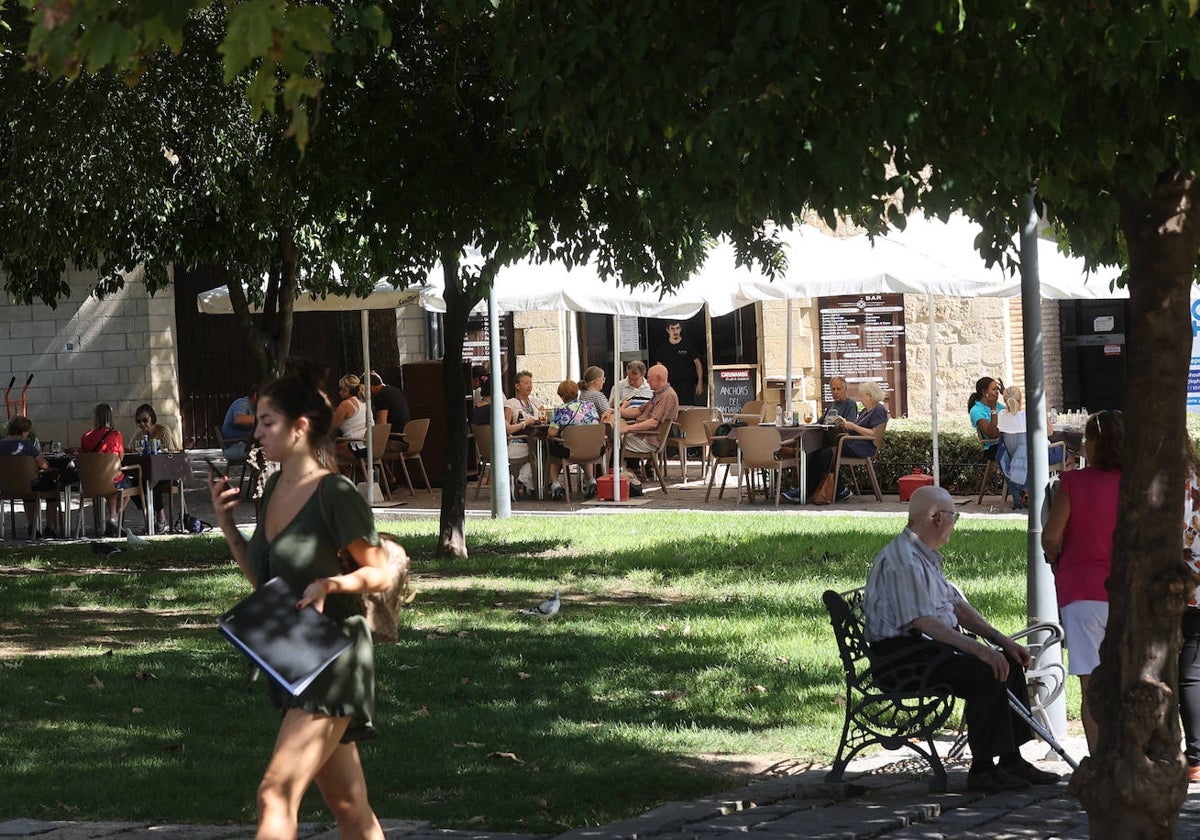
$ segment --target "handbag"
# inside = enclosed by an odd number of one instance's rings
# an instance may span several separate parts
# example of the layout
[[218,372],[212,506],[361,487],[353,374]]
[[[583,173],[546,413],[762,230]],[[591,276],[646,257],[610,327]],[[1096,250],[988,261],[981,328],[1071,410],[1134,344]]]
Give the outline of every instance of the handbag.
[[809,501],[815,505],[829,505],[833,503],[836,491],[836,477],[832,471],[825,474],[820,483],[810,496]]

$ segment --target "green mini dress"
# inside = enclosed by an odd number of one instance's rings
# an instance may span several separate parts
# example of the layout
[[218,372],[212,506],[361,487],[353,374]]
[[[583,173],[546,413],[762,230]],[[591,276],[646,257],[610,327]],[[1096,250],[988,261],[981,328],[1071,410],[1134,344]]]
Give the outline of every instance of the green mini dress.
[[[380,544],[372,512],[353,484],[342,475],[326,476],[290,522],[270,541],[266,540],[263,519],[279,477],[279,472],[268,478],[259,510],[257,527],[247,546],[247,562],[260,584],[278,575],[300,594],[313,580],[342,574],[337,557],[338,550],[360,538],[375,546]],[[270,687],[271,700],[282,710],[297,707],[314,714],[352,718],[342,743],[376,737],[374,725],[374,667],[372,638],[357,595],[331,594],[325,600],[324,613],[338,624],[353,646],[339,657],[300,695],[294,696],[272,683]]]

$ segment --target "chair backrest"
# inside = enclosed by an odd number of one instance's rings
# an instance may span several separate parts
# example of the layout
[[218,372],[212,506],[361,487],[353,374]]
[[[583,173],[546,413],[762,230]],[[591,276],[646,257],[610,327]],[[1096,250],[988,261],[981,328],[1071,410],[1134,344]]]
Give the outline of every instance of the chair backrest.
[[721,463],[732,463],[737,461],[737,442],[729,439],[724,435],[716,435],[717,429],[722,425],[724,421],[710,420],[703,423],[707,443],[710,447],[709,453],[714,462]]
[[765,401],[761,400],[752,400],[743,404],[740,414],[750,416],[757,416],[761,420],[763,416],[765,408]]
[[565,460],[574,463],[589,463],[599,460],[602,456],[602,451],[607,437],[606,424],[588,424],[586,425],[572,425],[562,429],[562,437],[563,443],[570,451],[570,458]]
[[705,422],[713,420],[713,410],[705,408],[692,408],[688,409],[681,409],[677,421],[684,436],[680,439],[675,439],[677,444],[689,447],[707,445],[708,439],[705,430]]
[[828,612],[837,643],[844,672],[851,682],[857,682],[858,663],[867,659],[868,651],[865,634],[865,615],[863,609],[864,589],[860,588],[841,594],[829,589],[824,592],[822,598]]
[[381,461],[386,450],[387,445],[392,427],[390,423],[378,423],[371,426],[372,444],[372,452],[374,460],[377,462]]
[[4,498],[21,499],[34,498],[37,494],[31,488],[31,483],[38,473],[37,460],[29,455],[5,455],[0,457],[0,493]]
[[116,475],[120,472],[121,456],[115,453],[80,453],[76,458],[81,487],[81,495],[85,497],[110,496],[117,492],[113,482]]
[[430,424],[430,418],[420,418],[411,420],[404,426],[404,436],[409,448],[403,454],[405,458],[414,457],[421,454]]
[[783,462],[776,457],[781,447],[781,437],[778,428],[771,426],[747,426],[739,429],[737,439],[743,465],[750,468],[781,468]]
[[472,424],[471,429],[475,441],[475,445],[481,459],[490,464],[492,461],[492,425]]

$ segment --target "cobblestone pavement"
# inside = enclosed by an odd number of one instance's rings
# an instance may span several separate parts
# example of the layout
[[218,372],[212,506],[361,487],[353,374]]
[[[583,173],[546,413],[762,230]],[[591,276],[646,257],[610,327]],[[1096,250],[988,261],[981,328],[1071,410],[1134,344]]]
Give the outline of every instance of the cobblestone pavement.
[[[1046,759],[1044,745],[1027,745],[1025,755],[1043,768],[1064,775],[1064,782],[1013,793],[989,794],[965,791],[966,764],[948,763],[949,789],[947,793],[931,793],[919,763],[902,753],[883,753],[852,762],[845,783],[826,784],[824,767],[791,768],[785,774],[757,780],[743,788],[696,801],[667,804],[639,816],[609,825],[575,829],[558,836],[557,840],[734,840],[865,840],[870,837],[891,840],[1083,840],[1088,837],[1087,815],[1066,791],[1067,764],[1057,757]],[[0,823],[0,838],[37,838],[43,840],[217,840],[253,837],[252,825],[162,825],[139,822],[80,822],[15,819]],[[441,830],[419,820],[382,820],[387,837],[409,840],[536,840],[533,835]],[[1183,806],[1175,837],[1181,840],[1200,838],[1200,785],[1196,785]],[[338,835],[331,825],[305,824],[298,835],[305,840],[334,840]],[[1072,755],[1081,756],[1082,738],[1068,738],[1063,745]]]

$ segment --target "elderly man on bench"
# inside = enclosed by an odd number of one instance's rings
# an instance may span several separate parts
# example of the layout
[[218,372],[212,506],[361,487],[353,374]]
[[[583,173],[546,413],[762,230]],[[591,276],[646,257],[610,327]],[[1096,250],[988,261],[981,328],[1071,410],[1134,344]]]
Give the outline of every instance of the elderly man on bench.
[[967,779],[967,789],[993,792],[1059,782],[1060,778],[1025,761],[1018,748],[1033,737],[1028,724],[1009,707],[1008,689],[1018,698],[1028,698],[1024,670],[1032,664],[1029,651],[989,624],[942,572],[942,557],[937,549],[948,542],[958,516],[949,493],[938,487],[922,487],[911,496],[907,528],[878,554],[867,580],[864,598],[866,634],[871,656],[928,668],[928,683],[946,685],[954,695],[965,699],[964,717],[972,760]]

